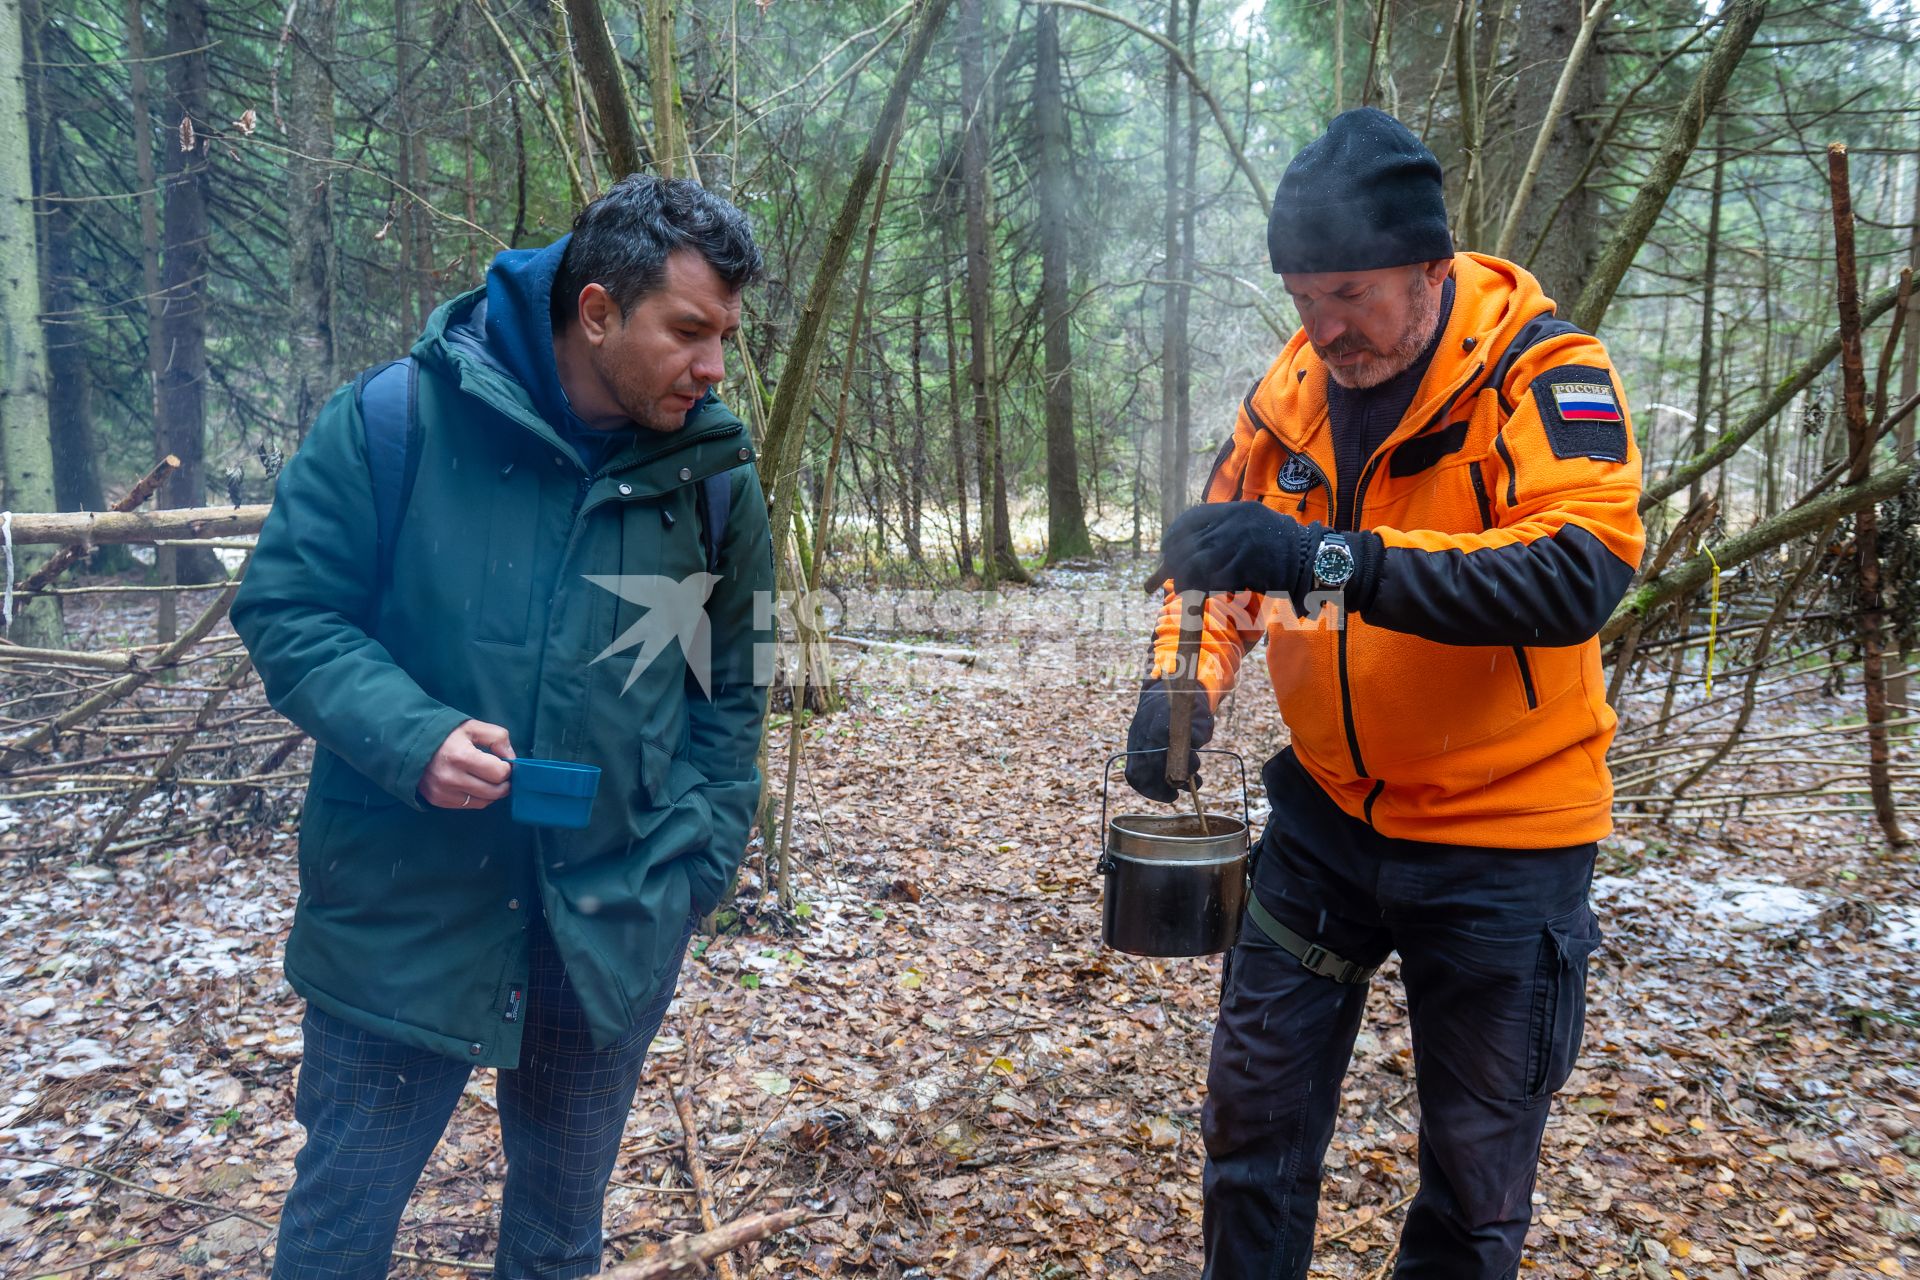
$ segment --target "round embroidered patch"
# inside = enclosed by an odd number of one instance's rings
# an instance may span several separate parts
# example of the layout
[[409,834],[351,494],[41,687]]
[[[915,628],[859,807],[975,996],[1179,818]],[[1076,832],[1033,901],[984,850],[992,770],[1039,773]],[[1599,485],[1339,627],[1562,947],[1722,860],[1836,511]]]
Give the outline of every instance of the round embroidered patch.
[[1278,486],[1286,492],[1297,494],[1306,492],[1317,483],[1317,477],[1313,469],[1297,455],[1292,455],[1279,469],[1276,479]]

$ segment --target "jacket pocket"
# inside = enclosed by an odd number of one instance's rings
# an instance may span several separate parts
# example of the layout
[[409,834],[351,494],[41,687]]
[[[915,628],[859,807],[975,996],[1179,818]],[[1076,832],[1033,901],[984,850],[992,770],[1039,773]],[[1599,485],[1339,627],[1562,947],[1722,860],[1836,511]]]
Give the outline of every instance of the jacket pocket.
[[399,807],[398,800],[339,756],[317,747],[315,769],[300,827],[298,862],[302,889],[313,907],[340,905],[347,897],[353,857],[360,852],[355,833],[393,818],[389,813],[373,818],[370,814]]
[[643,801],[653,807],[664,808],[672,804],[671,781],[673,754],[650,739],[642,738],[640,746],[640,783]]
[[1584,902],[1572,912],[1546,922],[1537,970],[1527,1074],[1529,1102],[1547,1099],[1566,1083],[1582,1045],[1586,1004],[1586,983],[1590,957],[1603,941],[1597,920],[1588,904]]
[[1537,709],[1539,705],[1539,698],[1528,653],[1524,646],[1514,644],[1512,651],[1516,661],[1518,674],[1526,707],[1530,711]]

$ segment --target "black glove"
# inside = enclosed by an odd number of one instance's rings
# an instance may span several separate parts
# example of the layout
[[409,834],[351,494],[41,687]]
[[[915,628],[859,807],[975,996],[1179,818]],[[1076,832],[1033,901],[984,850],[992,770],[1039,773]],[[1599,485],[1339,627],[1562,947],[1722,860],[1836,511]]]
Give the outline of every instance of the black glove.
[[[1256,501],[1196,504],[1177,517],[1163,536],[1162,562],[1150,591],[1171,577],[1177,590],[1238,593],[1287,594],[1297,610],[1304,610],[1306,597],[1318,588],[1311,563],[1327,530],[1319,522],[1304,525]],[[1355,558],[1355,570],[1344,591],[1348,609],[1358,610],[1373,596],[1385,550],[1377,534],[1360,531],[1344,534]]]
[[[1128,734],[1127,747],[1130,754],[1126,757],[1125,776],[1129,785],[1143,797],[1164,803],[1173,803],[1180,797],[1165,779],[1171,725],[1171,701],[1164,680],[1154,679],[1144,683]],[[1204,746],[1211,740],[1215,725],[1206,693],[1196,691],[1185,695],[1194,698],[1188,751]],[[1198,785],[1198,754],[1190,754],[1194,781]]]

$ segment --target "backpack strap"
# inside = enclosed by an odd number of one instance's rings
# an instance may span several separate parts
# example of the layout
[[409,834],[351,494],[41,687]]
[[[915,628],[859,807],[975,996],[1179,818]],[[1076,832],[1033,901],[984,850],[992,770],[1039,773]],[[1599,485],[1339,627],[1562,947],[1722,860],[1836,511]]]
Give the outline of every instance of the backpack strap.
[[418,469],[419,433],[416,411],[418,364],[411,356],[367,371],[356,381],[356,393],[363,424],[376,514],[378,579],[382,590],[390,580],[398,529]]
[[715,574],[720,573],[721,549],[732,505],[732,469],[705,477],[695,500],[700,509],[706,546],[707,572]]

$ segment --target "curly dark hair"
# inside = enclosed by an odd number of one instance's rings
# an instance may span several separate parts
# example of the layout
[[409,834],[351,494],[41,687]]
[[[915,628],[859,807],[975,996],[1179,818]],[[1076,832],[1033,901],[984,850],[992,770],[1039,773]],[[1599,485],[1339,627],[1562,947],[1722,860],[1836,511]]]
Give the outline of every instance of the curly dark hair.
[[552,324],[558,333],[575,317],[578,296],[587,283],[599,283],[624,311],[662,285],[668,255],[682,248],[695,248],[730,288],[740,289],[760,276],[764,266],[746,216],[730,202],[690,180],[634,174],[620,180],[578,214],[551,292]]

